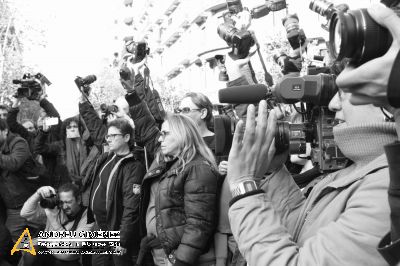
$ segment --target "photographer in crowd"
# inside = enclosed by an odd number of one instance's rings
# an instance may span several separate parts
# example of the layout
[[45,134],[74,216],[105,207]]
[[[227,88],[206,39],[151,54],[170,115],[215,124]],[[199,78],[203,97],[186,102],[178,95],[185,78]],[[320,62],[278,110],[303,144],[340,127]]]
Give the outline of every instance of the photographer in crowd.
[[[21,99],[13,97],[13,104],[10,110],[7,118],[7,122],[10,128],[10,131],[14,133],[19,135],[27,141],[30,147],[31,152],[34,153],[34,144],[38,131],[38,125],[31,120],[24,120],[18,123],[17,119],[19,112],[19,108],[21,103]],[[43,112],[41,112],[38,122],[43,124],[43,121],[48,117],[53,117],[59,120],[57,125],[61,125],[60,116],[54,105],[47,100],[47,95],[43,92],[38,100],[40,107],[43,108]],[[60,130],[60,126],[55,126],[51,129],[53,133],[49,135],[49,141],[55,141],[51,138],[57,138],[58,132]],[[51,160],[47,155],[45,161]]]
[[24,218],[20,217],[20,211],[22,206],[28,197],[44,182],[42,168],[37,165],[33,159],[26,141],[22,138],[10,132],[6,120],[0,118],[0,167],[1,171],[0,176],[0,196],[6,207],[6,225],[11,234],[13,241],[16,241],[26,227],[31,229],[33,235],[37,226],[27,222]]
[[56,159],[51,164],[47,163],[46,166],[49,172],[52,176],[52,184],[54,184],[56,188],[65,183],[73,182],[79,185],[81,184],[81,168],[88,155],[92,142],[82,121],[80,118],[75,116],[65,119],[62,124],[60,132],[58,135],[58,140],[50,142],[49,139],[49,135],[51,131],[51,127],[44,125],[42,129],[39,132],[35,140],[34,149],[35,153],[42,155],[52,156]]
[[100,156],[96,163],[93,174],[93,179],[90,188],[89,202],[88,221],[95,222],[94,230],[103,230],[120,231],[120,246],[115,249],[119,254],[110,255],[106,254],[97,254],[92,256],[92,265],[113,265],[132,265],[136,262],[136,257],[139,251],[140,238],[139,229],[139,211],[141,187],[142,180],[145,173],[145,169],[141,163],[135,157],[131,148],[134,146],[129,143],[133,141],[133,129],[130,124],[126,119],[117,119],[107,123],[108,130],[105,138],[109,147],[109,152],[106,152]]
[[[258,111],[258,122],[256,126],[254,105],[249,106],[245,131],[243,135],[243,121],[238,124],[228,162],[228,180],[233,196],[229,213],[232,232],[248,264],[253,265],[335,265],[342,264],[359,265],[363,264],[386,265],[375,249],[380,239],[389,228],[389,208],[386,195],[389,181],[389,176],[383,145],[390,143],[397,138],[393,122],[383,122],[383,116],[380,109],[372,106],[354,106],[349,103],[350,94],[339,91],[331,101],[329,107],[337,113],[335,118],[339,124],[333,128],[335,142],[346,157],[352,160],[353,164],[339,171],[328,174],[313,187],[307,199],[303,194],[281,162],[280,166],[271,170],[266,163],[272,161],[270,149],[276,149],[272,144],[276,128],[276,114],[271,112],[267,123],[268,112],[265,100],[261,102]],[[253,180],[267,169],[273,173],[267,177],[266,189],[260,191]],[[368,145],[363,144],[368,138]]]
[[[393,113],[395,118],[397,133],[400,138],[400,93],[399,86],[400,64],[400,18],[391,10],[382,5],[377,5],[367,10],[375,21],[388,29],[393,38],[393,43],[387,52],[382,56],[365,63],[358,67],[347,67],[338,77],[336,83],[347,92],[351,93],[350,102],[355,105],[366,104],[372,104],[385,107]],[[391,212],[390,216],[391,220],[391,232],[385,236],[379,244],[379,250],[389,264],[394,265],[400,262],[400,166],[400,145],[399,141],[385,145],[385,150],[389,164],[390,176],[390,181],[388,193]]]
[[[79,189],[75,184],[67,183],[59,187],[57,192],[53,187],[47,186],[40,187],[24,204],[21,210],[21,216],[30,221],[45,225],[45,231],[70,231],[83,232],[90,231],[93,225],[92,223],[87,223],[87,209],[82,206],[82,201]],[[57,265],[80,266],[80,255],[65,252],[61,254],[55,253],[51,255],[45,254],[38,254],[35,256],[25,253],[22,259],[24,266]],[[69,242],[71,251],[81,247],[78,242]],[[35,247],[40,250],[45,249],[43,246]]]

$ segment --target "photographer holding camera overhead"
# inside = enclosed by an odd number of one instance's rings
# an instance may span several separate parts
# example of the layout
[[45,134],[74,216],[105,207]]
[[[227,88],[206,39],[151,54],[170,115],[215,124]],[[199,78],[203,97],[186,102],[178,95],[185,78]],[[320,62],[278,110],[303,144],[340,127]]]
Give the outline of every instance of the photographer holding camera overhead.
[[[373,79],[377,83],[367,87],[363,87],[365,81],[371,83],[371,70],[384,64],[370,64],[368,74],[364,63],[385,53],[390,47],[389,34],[376,26],[374,19],[381,22],[385,21],[393,37],[394,42],[385,59],[379,61],[393,62],[394,54],[398,54],[398,30],[392,29],[399,26],[399,20],[394,15],[388,16],[376,8],[369,9],[372,19],[366,9],[345,11],[335,10],[330,22],[330,55],[340,61],[345,58],[350,61],[350,67],[338,79],[338,91],[333,98],[326,97],[325,88],[326,82],[314,82],[311,77],[285,78],[275,89],[278,95],[288,97],[282,92],[292,88],[305,93],[311,87],[323,89],[325,99],[331,98],[329,108],[335,115],[332,131],[334,143],[351,162],[335,171],[324,171],[313,187],[309,187],[306,194],[301,191],[283,165],[283,162],[277,163],[271,154],[276,150],[277,132],[282,130],[282,123],[277,124],[277,114],[273,111],[269,112],[265,100],[259,104],[257,124],[254,105],[249,105],[245,130],[243,120],[238,123],[229,157],[227,177],[233,197],[230,204],[229,215],[232,231],[240,250],[249,265],[388,265],[378,252],[377,247],[382,238],[390,229],[389,217],[390,211],[387,196],[389,185],[389,165],[385,155],[384,146],[393,143],[397,138],[395,123],[388,121],[386,111],[372,105],[355,106],[351,102],[357,103],[348,91],[354,91],[358,99],[366,99],[359,95],[372,91],[379,92],[381,79]],[[319,13],[330,6],[326,1],[312,1],[311,8]],[[398,227],[398,208],[391,203],[393,229]],[[262,190],[258,188],[257,178],[263,175],[269,172]],[[398,185],[391,183],[393,190],[389,190],[389,196],[394,196]],[[398,240],[397,231],[392,229],[392,241]],[[351,69],[355,66],[359,66],[360,70],[356,76],[356,70]],[[351,83],[361,77],[366,77],[356,84]],[[270,162],[276,166],[271,168],[266,162]],[[326,146],[326,151],[330,150],[332,146]],[[382,67],[375,71],[380,74]]]
[[[45,86],[51,85],[51,83],[45,76],[40,73],[35,74],[37,75],[25,74],[21,80],[13,80],[14,84],[20,84],[17,92],[12,99],[13,103],[7,117],[7,121],[11,132],[18,134],[28,142],[32,153],[34,152],[33,149],[34,141],[39,129],[43,124],[52,125],[61,125],[60,116],[53,104],[48,101],[45,90]],[[43,111],[39,116],[37,124],[33,121],[28,119],[22,120],[20,125],[17,121],[17,117],[19,113],[21,101],[22,97],[32,101],[38,101]],[[61,128],[58,126],[52,128],[52,133],[50,138],[55,138],[57,134],[54,134]],[[49,159],[50,158],[46,158],[45,161]]]
[[[57,193],[52,186],[44,186],[39,188],[24,204],[21,210],[21,216],[30,221],[38,223],[45,224],[45,231],[74,231],[78,232],[85,231],[90,231],[94,223],[87,224],[87,209],[82,206],[82,200],[79,189],[75,184],[67,183],[59,187]],[[56,265],[59,266],[79,266],[82,264],[79,262],[80,254],[54,254],[50,255],[46,254],[38,254],[34,256],[24,252],[22,260],[24,266]],[[71,251],[79,247],[78,242],[71,242]],[[35,246],[35,238],[33,242]],[[39,250],[43,248],[39,246]]]

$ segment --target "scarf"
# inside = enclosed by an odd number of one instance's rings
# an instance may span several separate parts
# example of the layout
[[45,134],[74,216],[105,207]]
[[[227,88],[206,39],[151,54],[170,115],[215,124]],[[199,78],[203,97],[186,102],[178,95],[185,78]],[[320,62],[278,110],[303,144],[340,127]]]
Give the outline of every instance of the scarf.
[[72,179],[73,180],[80,179],[80,174],[81,166],[85,160],[87,156],[86,146],[84,142],[81,138],[77,139],[74,139],[66,138],[66,163],[68,171]]
[[370,123],[348,126],[342,124],[333,128],[334,141],[345,156],[357,164],[364,165],[372,161],[384,153],[384,145],[394,142],[397,138],[397,136],[394,123],[390,122],[377,122],[373,123]]

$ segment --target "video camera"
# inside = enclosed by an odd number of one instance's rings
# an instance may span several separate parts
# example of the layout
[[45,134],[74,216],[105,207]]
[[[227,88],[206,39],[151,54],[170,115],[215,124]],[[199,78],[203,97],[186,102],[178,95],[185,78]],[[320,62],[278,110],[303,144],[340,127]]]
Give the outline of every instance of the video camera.
[[336,76],[332,74],[320,74],[316,75],[307,75],[300,77],[285,77],[270,91],[268,87],[261,84],[245,86],[240,86],[223,89],[219,91],[219,101],[222,103],[240,104],[245,103],[258,103],[261,99],[266,99],[270,106],[279,103],[293,104],[301,102],[301,112],[296,106],[295,109],[303,116],[303,123],[298,124],[294,124],[287,122],[279,121],[277,125],[277,129],[275,137],[275,146],[278,153],[288,150],[290,154],[306,154],[306,144],[309,143],[312,150],[311,155],[311,161],[319,168],[320,172],[325,172],[337,170],[346,167],[348,161],[341,152],[335,143],[333,137],[333,130],[335,114],[327,108],[328,104],[337,91],[337,87],[335,83]]
[[58,206],[60,205],[60,203],[59,199],[57,195],[54,194],[49,197],[41,199],[39,203],[42,208],[53,209]]
[[21,86],[17,89],[17,93],[13,96],[17,98],[22,98],[26,97],[30,100],[35,100],[39,99],[40,94],[42,91],[42,85],[40,84],[46,84],[48,87],[52,84],[43,74],[39,73],[32,75],[29,73],[25,73],[22,78],[23,79],[17,80],[12,80],[13,84],[16,84]]
[[[344,3],[341,8],[332,6],[334,5],[324,0],[313,0],[310,4],[310,9],[324,16],[328,19],[329,39],[329,49],[331,56],[338,61],[348,58],[351,65],[358,66],[368,61],[381,56],[385,54],[391,45],[393,39],[389,31],[385,28],[381,26],[373,20],[366,9],[349,10]],[[396,8],[400,1],[396,0],[382,0],[381,2],[390,8],[398,12]]]
[[150,54],[150,48],[149,48],[147,43],[145,42],[136,42],[132,40],[130,40],[125,42],[125,47],[127,52],[133,55],[134,55],[133,62],[133,63],[137,63],[142,61],[145,57],[145,56]]
[[[224,16],[224,23],[220,24],[217,29],[218,34],[228,45],[232,47],[232,58],[241,59],[247,57],[249,53],[250,49],[255,43],[255,41],[252,35],[248,30],[242,29],[240,30],[235,27],[235,21],[231,17],[243,11],[244,9],[240,0],[226,0],[228,11]],[[269,0],[264,4],[255,8],[250,11],[251,17],[253,19],[261,18],[266,15],[271,11],[275,12],[286,8],[286,0]]]
[[97,79],[98,78],[94,75],[89,75],[85,77],[84,78],[77,76],[74,81],[78,88],[81,92],[88,96],[90,91],[90,89],[89,85],[96,81]]

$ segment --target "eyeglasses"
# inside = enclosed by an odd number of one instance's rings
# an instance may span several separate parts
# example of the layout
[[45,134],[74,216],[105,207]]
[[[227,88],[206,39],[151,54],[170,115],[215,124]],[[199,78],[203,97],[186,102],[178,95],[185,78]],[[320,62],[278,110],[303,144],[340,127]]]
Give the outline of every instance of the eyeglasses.
[[111,139],[115,139],[116,136],[121,136],[124,134],[107,134],[109,135],[105,135],[105,138],[106,140]]
[[65,128],[67,129],[78,128],[78,126],[76,125],[69,126],[71,125],[69,125]]
[[177,108],[174,110],[176,114],[177,113],[190,113],[191,111],[195,111],[195,110],[199,111],[202,109],[192,109],[189,107],[184,107],[181,109],[182,108]]
[[166,136],[170,134],[170,132],[168,131],[160,131],[160,135],[163,140],[164,140]]

